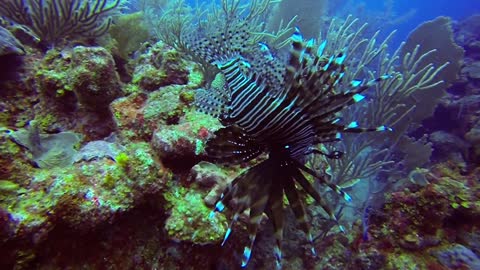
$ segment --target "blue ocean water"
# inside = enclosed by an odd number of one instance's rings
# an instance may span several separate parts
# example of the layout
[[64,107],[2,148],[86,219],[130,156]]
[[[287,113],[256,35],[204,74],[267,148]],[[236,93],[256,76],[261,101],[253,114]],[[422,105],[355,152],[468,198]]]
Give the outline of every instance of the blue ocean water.
[[[472,0],[458,0],[454,1],[448,0],[424,0],[420,1],[404,0],[395,0],[393,3],[393,12],[400,16],[411,10],[415,10],[415,13],[407,20],[393,26],[389,30],[397,29],[397,33],[393,41],[394,44],[398,44],[407,38],[409,33],[413,30],[420,24],[425,21],[431,20],[439,16],[447,16],[457,21],[462,20],[472,15],[480,12],[480,1]],[[381,11],[385,10],[387,1],[373,0],[364,0],[366,10],[373,12],[374,11]]]
[[[371,20],[376,18],[380,15],[384,14],[391,17],[392,20],[399,20],[391,25],[388,20],[382,25],[373,25],[378,28],[383,27],[383,37],[395,29],[397,31],[390,44],[391,48],[395,48],[403,41],[407,38],[409,33],[415,29],[418,25],[426,21],[431,20],[439,16],[447,16],[458,21],[480,12],[480,1],[474,0],[459,0],[455,1],[445,0],[424,0],[420,1],[404,0],[392,0],[388,1],[378,0],[367,0],[361,1],[342,0],[330,1],[328,15],[335,17],[343,18],[350,14],[359,17],[363,20],[371,24]],[[189,0],[185,1],[192,6],[203,2],[208,4],[212,1],[202,1]],[[311,1],[298,1],[298,5],[307,4]],[[390,8],[389,14],[384,13]],[[405,15],[405,19],[400,18]]]

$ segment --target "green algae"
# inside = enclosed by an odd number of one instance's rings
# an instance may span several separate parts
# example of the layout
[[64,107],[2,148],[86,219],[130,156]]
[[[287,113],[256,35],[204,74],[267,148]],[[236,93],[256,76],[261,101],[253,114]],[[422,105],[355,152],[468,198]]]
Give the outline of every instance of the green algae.
[[218,119],[206,114],[202,113],[199,112],[194,109],[190,109],[185,112],[184,121],[185,122],[189,123],[193,132],[193,133],[198,134],[201,128],[206,128],[210,131],[208,132],[213,132],[221,128],[222,126],[219,120]]
[[387,261],[386,268],[384,269],[391,270],[395,270],[399,269],[406,270],[415,270],[426,269],[425,265],[422,264],[418,258],[414,256],[407,253],[399,253],[401,254],[392,253],[387,256]]
[[182,91],[180,94],[180,100],[188,105],[192,105],[195,100],[195,91],[189,90],[191,91]]
[[20,185],[12,181],[8,180],[0,180],[0,193],[7,192],[15,192],[19,190],[20,189]]
[[155,135],[172,148],[171,151],[173,151],[173,147],[178,147],[179,145],[192,147],[192,152],[197,155],[204,153],[205,149],[205,141],[210,134],[216,130],[222,127],[222,126],[218,120],[208,115],[198,112],[193,109],[185,110],[185,114],[180,124],[171,126],[167,129],[160,129]]
[[162,176],[161,173],[163,173],[163,169],[155,160],[156,158],[154,153],[149,144],[145,142],[140,142],[136,143],[133,143],[127,146],[127,152],[129,152],[129,168],[131,168],[128,173],[132,178],[137,179],[138,183],[142,183],[142,184],[155,182],[158,178]]
[[54,114],[50,113],[40,112],[40,114],[36,115],[34,121],[36,121],[37,122],[40,129],[43,130],[47,130],[47,129],[58,121],[57,117]]
[[3,158],[7,158],[9,156],[13,156],[21,152],[22,151],[19,145],[10,140],[10,134],[14,132],[5,128],[2,130],[1,128],[0,131],[4,134],[0,136],[0,153]]
[[50,49],[45,55],[41,62],[37,65],[35,77],[37,86],[40,91],[49,95],[53,93],[55,97],[62,97],[68,93],[73,91],[73,87],[70,80],[70,73],[69,75],[71,57],[69,54],[65,54],[56,49]]
[[204,80],[204,76],[203,72],[199,69],[197,65],[193,65],[195,66],[189,66],[188,82],[188,86],[191,88],[196,88],[201,86]]
[[171,118],[175,116],[180,116],[183,106],[180,102],[179,96],[182,91],[184,87],[182,86],[167,86],[158,91],[152,92],[149,96],[143,112],[146,121],[154,120],[156,121],[161,120],[166,121]]
[[168,77],[167,73],[163,70],[158,69],[152,65],[145,65],[137,72],[133,74],[132,83],[137,84],[142,87],[149,91],[153,91],[164,85],[165,81]]
[[209,217],[212,210],[205,205],[203,199],[204,195],[192,188],[186,188],[179,186],[172,186],[169,191],[163,195],[168,203],[168,207],[170,210],[170,215],[165,224],[165,229],[170,237],[177,240],[203,244],[221,241],[227,229],[227,222],[225,216],[220,214]]
[[126,168],[128,166],[129,162],[129,157],[126,153],[122,152],[115,157],[115,159],[116,163],[121,167]]
[[161,167],[156,163],[152,152],[147,143],[136,143],[126,147],[125,153],[128,157],[128,166],[114,162],[108,158],[75,164],[64,168],[40,169],[35,170],[28,187],[24,188],[11,181],[1,181],[4,190],[9,190],[2,197],[0,201],[0,207],[6,210],[11,216],[16,229],[24,228],[23,233],[36,230],[41,227],[46,228],[52,225],[48,222],[52,215],[74,228],[93,226],[98,222],[112,218],[114,213],[129,209],[134,206],[135,197],[142,194],[142,190],[151,189],[151,186],[162,185]]
[[138,93],[142,91],[140,87],[136,84],[126,84],[123,88],[123,90],[126,95]]

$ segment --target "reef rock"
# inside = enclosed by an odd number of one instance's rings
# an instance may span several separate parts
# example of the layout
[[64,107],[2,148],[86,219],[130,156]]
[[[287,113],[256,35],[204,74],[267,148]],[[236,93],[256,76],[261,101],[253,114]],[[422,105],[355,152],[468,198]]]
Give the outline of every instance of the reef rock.
[[138,92],[132,94],[126,97],[115,100],[111,105],[111,110],[113,114],[116,125],[123,137],[131,139],[141,139],[146,141],[150,140],[154,131],[160,127],[166,125],[176,125],[188,110],[193,98],[193,91],[184,88],[186,86],[176,85],[170,85],[147,94]]
[[474,253],[469,249],[462,245],[458,244],[456,244],[447,247],[443,247],[432,252],[433,255],[437,258],[440,263],[449,269],[480,269],[480,258]]
[[[21,42],[17,39],[6,29],[0,26],[0,82],[5,81],[12,80],[17,78],[17,73],[20,69],[23,63],[23,56],[26,54],[25,49]],[[4,91],[2,89],[0,92]]]
[[176,50],[160,42],[158,42],[147,49],[145,53],[140,56],[137,61],[138,62],[133,73],[133,77],[132,82],[139,85],[143,89],[147,91],[153,91],[157,90],[161,87],[169,85],[187,85],[191,88],[197,87],[202,82],[203,78],[196,65],[181,58],[181,54]]
[[105,49],[101,47],[90,47],[78,46],[73,49],[72,56],[72,64],[70,74],[71,76],[72,88],[76,95],[78,100],[81,104],[89,109],[95,110],[108,109],[108,105],[115,99],[122,95],[121,83],[118,75],[116,71],[115,63],[110,53]]
[[205,114],[190,110],[185,113],[178,125],[160,126],[154,133],[151,142],[152,146],[165,164],[173,169],[179,169],[181,168],[188,169],[192,167],[200,155],[204,155],[204,147],[206,142],[213,132],[221,127],[218,120]]
[[208,206],[213,207],[215,203],[220,197],[221,194],[227,185],[231,177],[216,165],[211,163],[203,161],[193,166],[190,172],[191,178],[193,182],[197,183],[201,186],[210,189],[209,193],[205,196],[204,201]]

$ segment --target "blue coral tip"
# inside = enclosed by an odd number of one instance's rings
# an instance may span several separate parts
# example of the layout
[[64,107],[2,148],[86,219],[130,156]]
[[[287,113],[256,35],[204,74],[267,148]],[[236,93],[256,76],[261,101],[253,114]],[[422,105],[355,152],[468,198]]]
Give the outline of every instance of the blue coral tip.
[[215,216],[215,211],[211,211],[209,215],[209,219],[213,219]]

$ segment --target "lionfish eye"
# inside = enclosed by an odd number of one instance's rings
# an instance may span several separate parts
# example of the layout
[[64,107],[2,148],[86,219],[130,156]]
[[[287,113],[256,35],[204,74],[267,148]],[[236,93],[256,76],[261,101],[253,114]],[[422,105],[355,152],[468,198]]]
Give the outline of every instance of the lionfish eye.
[[338,151],[334,151],[330,153],[326,156],[332,159],[341,159],[343,157],[344,153],[345,152]]

